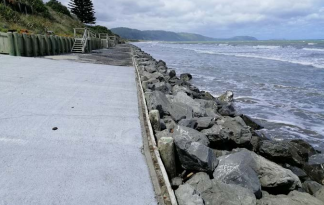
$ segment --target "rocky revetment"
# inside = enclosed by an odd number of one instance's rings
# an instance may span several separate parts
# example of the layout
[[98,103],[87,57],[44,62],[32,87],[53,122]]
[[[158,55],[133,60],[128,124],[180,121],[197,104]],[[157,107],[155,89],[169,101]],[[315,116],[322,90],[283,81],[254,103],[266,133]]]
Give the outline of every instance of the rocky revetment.
[[234,92],[226,91],[223,95],[216,97],[205,91],[201,91],[190,82],[193,77],[190,73],[183,73],[178,76],[175,70],[169,69],[163,60],[156,61],[152,56],[133,46],[133,57],[137,67],[145,96],[150,119],[160,154],[179,205],[279,205],[324,205],[324,155],[313,148],[310,144],[303,140],[290,140],[276,141],[266,137],[262,132],[263,127],[248,116],[237,112],[234,105]]

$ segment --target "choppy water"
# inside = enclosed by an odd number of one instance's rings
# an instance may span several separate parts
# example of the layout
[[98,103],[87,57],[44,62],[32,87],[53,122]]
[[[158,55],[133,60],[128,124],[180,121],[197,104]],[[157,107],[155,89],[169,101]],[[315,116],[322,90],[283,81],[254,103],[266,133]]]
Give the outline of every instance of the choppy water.
[[286,139],[301,138],[306,140],[315,146],[320,150],[324,151],[324,41],[298,41],[292,42],[288,41],[276,42],[264,41],[266,42],[242,42],[188,43],[144,42],[134,44],[154,57],[166,61],[168,67],[176,70],[178,74],[185,72],[193,74],[193,79],[192,83],[202,90],[206,90],[217,96],[228,90],[233,90],[235,94],[235,105],[237,110],[261,121],[265,126],[264,132],[270,137],[278,139]]

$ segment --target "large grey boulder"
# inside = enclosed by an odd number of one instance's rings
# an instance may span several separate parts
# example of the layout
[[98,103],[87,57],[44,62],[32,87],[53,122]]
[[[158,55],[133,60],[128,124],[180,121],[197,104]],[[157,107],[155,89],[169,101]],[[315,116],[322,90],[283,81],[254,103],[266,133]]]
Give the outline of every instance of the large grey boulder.
[[223,116],[227,116],[234,117],[238,114],[237,113],[234,107],[233,103],[225,103],[227,104],[222,104],[220,109],[218,109],[218,113]]
[[211,205],[256,205],[256,199],[252,192],[249,190],[239,186],[228,184],[223,183],[215,179],[212,181],[206,173],[201,172],[196,174],[191,178],[185,184],[189,185],[194,188],[195,192],[199,194],[206,204]]
[[198,123],[197,124],[197,119],[193,119],[195,118],[191,119],[184,119],[179,121],[178,124],[178,125],[191,128],[194,129],[196,128]]
[[149,110],[149,111],[154,110],[158,110],[160,114],[160,116],[167,115],[169,115],[169,110],[171,109],[171,105],[169,101],[163,93],[159,91],[153,91],[146,96],[147,106]]
[[246,188],[250,190],[254,193],[257,198],[262,198],[261,188],[261,184],[259,180],[258,175],[255,170],[257,169],[256,161],[253,157],[250,152],[242,151],[237,153],[232,154],[221,157],[219,157],[219,164],[215,170],[213,174],[214,178],[225,183],[238,185]]
[[212,117],[199,117],[201,118],[196,118],[197,122],[197,126],[196,129],[199,130],[207,129],[211,127],[215,124],[215,119]]
[[[178,156],[182,167],[187,170],[207,172],[208,173],[212,173],[216,167],[218,163],[218,161],[215,155],[211,149],[205,145],[204,141],[207,140],[206,136],[203,141],[200,136],[191,136],[184,132],[184,134],[179,134],[179,131],[175,131],[174,135],[173,135],[175,143]],[[195,141],[191,140],[194,139]],[[191,128],[186,128],[189,129]]]
[[185,93],[183,92],[178,92],[174,97],[172,101],[174,102],[181,103],[185,104],[189,106],[193,109],[194,116],[197,117],[201,117],[205,116],[205,109],[201,107],[199,103],[194,100]]
[[212,181],[207,173],[201,172],[197,173],[192,177],[185,183],[190,185],[199,193],[201,193],[208,189],[212,187],[213,185]]
[[304,169],[308,175],[312,180],[316,181],[321,184],[324,185],[324,154],[315,154],[310,157],[308,162],[304,167]]
[[181,120],[182,119],[188,119],[192,118],[192,108],[185,104],[181,103],[171,103],[163,93],[159,91],[153,91],[146,96],[147,106],[149,110],[149,111],[154,110],[159,110],[160,116],[169,115],[177,122]]
[[174,139],[171,137],[163,137],[159,139],[158,143],[158,147],[160,154],[162,160],[168,174],[170,178],[172,178],[176,176],[176,169],[175,156],[175,152]]
[[261,155],[273,161],[281,163],[288,163],[293,165],[302,166],[308,161],[308,150],[306,149],[301,145],[300,144],[289,141],[275,141],[265,140],[260,143],[259,152]]
[[171,116],[175,122],[178,122],[183,119],[191,119],[193,116],[193,109],[189,106],[187,104],[175,102],[172,102],[170,107],[169,108],[169,112]]
[[252,138],[252,134],[250,130],[250,129],[240,117],[230,118],[232,117],[225,117],[223,123],[221,124],[223,128],[222,130],[221,128],[220,135],[222,139],[228,140],[234,143],[239,146],[249,145]]
[[216,168],[214,172],[214,177],[219,179],[227,183],[231,183],[246,187],[254,191],[254,193],[257,193],[257,184],[255,176],[253,171],[256,173],[262,187],[270,191],[281,193],[286,193],[299,187],[301,187],[301,183],[298,177],[289,170],[282,167],[252,152],[245,149],[239,149],[238,152],[228,155],[219,158],[220,162],[219,167]]
[[315,192],[314,196],[318,199],[324,203],[324,187],[323,187],[320,189],[316,192]]
[[322,185],[314,181],[306,181],[302,184],[302,188],[308,193],[312,195],[313,195],[319,190],[323,187]]
[[173,132],[173,136],[174,138],[185,139],[189,141],[198,142],[201,144],[206,145],[204,146],[209,146],[209,141],[207,137],[203,134],[199,132],[198,131],[187,127],[181,126],[176,126]]
[[264,197],[257,202],[257,205],[324,205],[321,201],[312,196],[307,193],[304,193],[296,191],[292,191],[289,195],[278,195],[274,196],[272,195],[268,195]]
[[170,94],[172,92],[171,90],[172,88],[170,84],[169,83],[161,82],[155,82],[157,83],[153,83],[153,84],[148,86],[148,88],[154,91],[160,91],[166,94]]
[[220,132],[222,128],[222,126],[217,124],[216,124],[211,127],[212,128],[202,130],[201,133],[205,134],[209,140],[211,144],[216,144],[214,145],[222,144],[224,143],[224,139],[220,136]]
[[183,184],[185,185],[180,185],[178,189],[175,192],[176,197],[179,205],[204,205],[203,199],[201,198],[199,193],[190,185],[188,184]]
[[226,184],[216,180],[212,180],[213,186],[210,188],[201,193],[201,197],[202,197],[206,205],[256,205],[256,199],[253,193],[249,190],[245,188],[235,185],[230,184]]

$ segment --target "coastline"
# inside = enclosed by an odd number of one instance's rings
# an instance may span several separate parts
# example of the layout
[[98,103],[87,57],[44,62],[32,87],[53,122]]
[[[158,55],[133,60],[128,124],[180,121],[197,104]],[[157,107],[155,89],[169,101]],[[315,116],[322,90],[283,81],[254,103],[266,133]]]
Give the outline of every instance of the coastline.
[[[217,187],[223,187],[220,192],[224,192],[223,196],[227,196],[224,190],[233,189],[239,189],[244,193],[249,204],[272,202],[281,203],[272,195],[285,194],[285,200],[293,200],[297,197],[306,198],[313,203],[306,202],[303,204],[322,204],[323,202],[310,195],[315,193],[306,194],[299,191],[307,192],[306,185],[310,183],[324,184],[323,156],[304,140],[295,140],[278,142],[268,139],[257,131],[262,128],[248,116],[237,114],[233,106],[233,95],[230,91],[217,98],[205,91],[201,91],[190,83],[192,76],[188,73],[177,76],[174,70],[169,70],[165,62],[156,60],[133,44],[134,56],[140,74],[151,123],[153,128],[160,153],[179,204],[186,204],[186,200],[195,199],[198,204],[204,204],[214,197],[204,195]],[[236,161],[243,156],[251,160],[242,166],[242,161]],[[202,190],[196,185],[200,183],[209,187]],[[239,193],[229,201],[241,197]],[[272,171],[265,173],[259,170],[268,169]],[[265,179],[266,177],[274,179],[271,183]],[[254,170],[249,172],[248,168]]]

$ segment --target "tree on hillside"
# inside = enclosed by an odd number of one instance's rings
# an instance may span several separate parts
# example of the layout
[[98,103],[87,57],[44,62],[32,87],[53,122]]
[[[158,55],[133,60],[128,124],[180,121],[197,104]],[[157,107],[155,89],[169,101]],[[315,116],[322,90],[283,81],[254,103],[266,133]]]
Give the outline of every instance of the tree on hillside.
[[69,4],[69,6],[71,10],[71,12],[77,16],[83,23],[91,24],[95,24],[96,19],[94,15],[95,13],[93,6],[93,4],[91,0],[71,0]]

